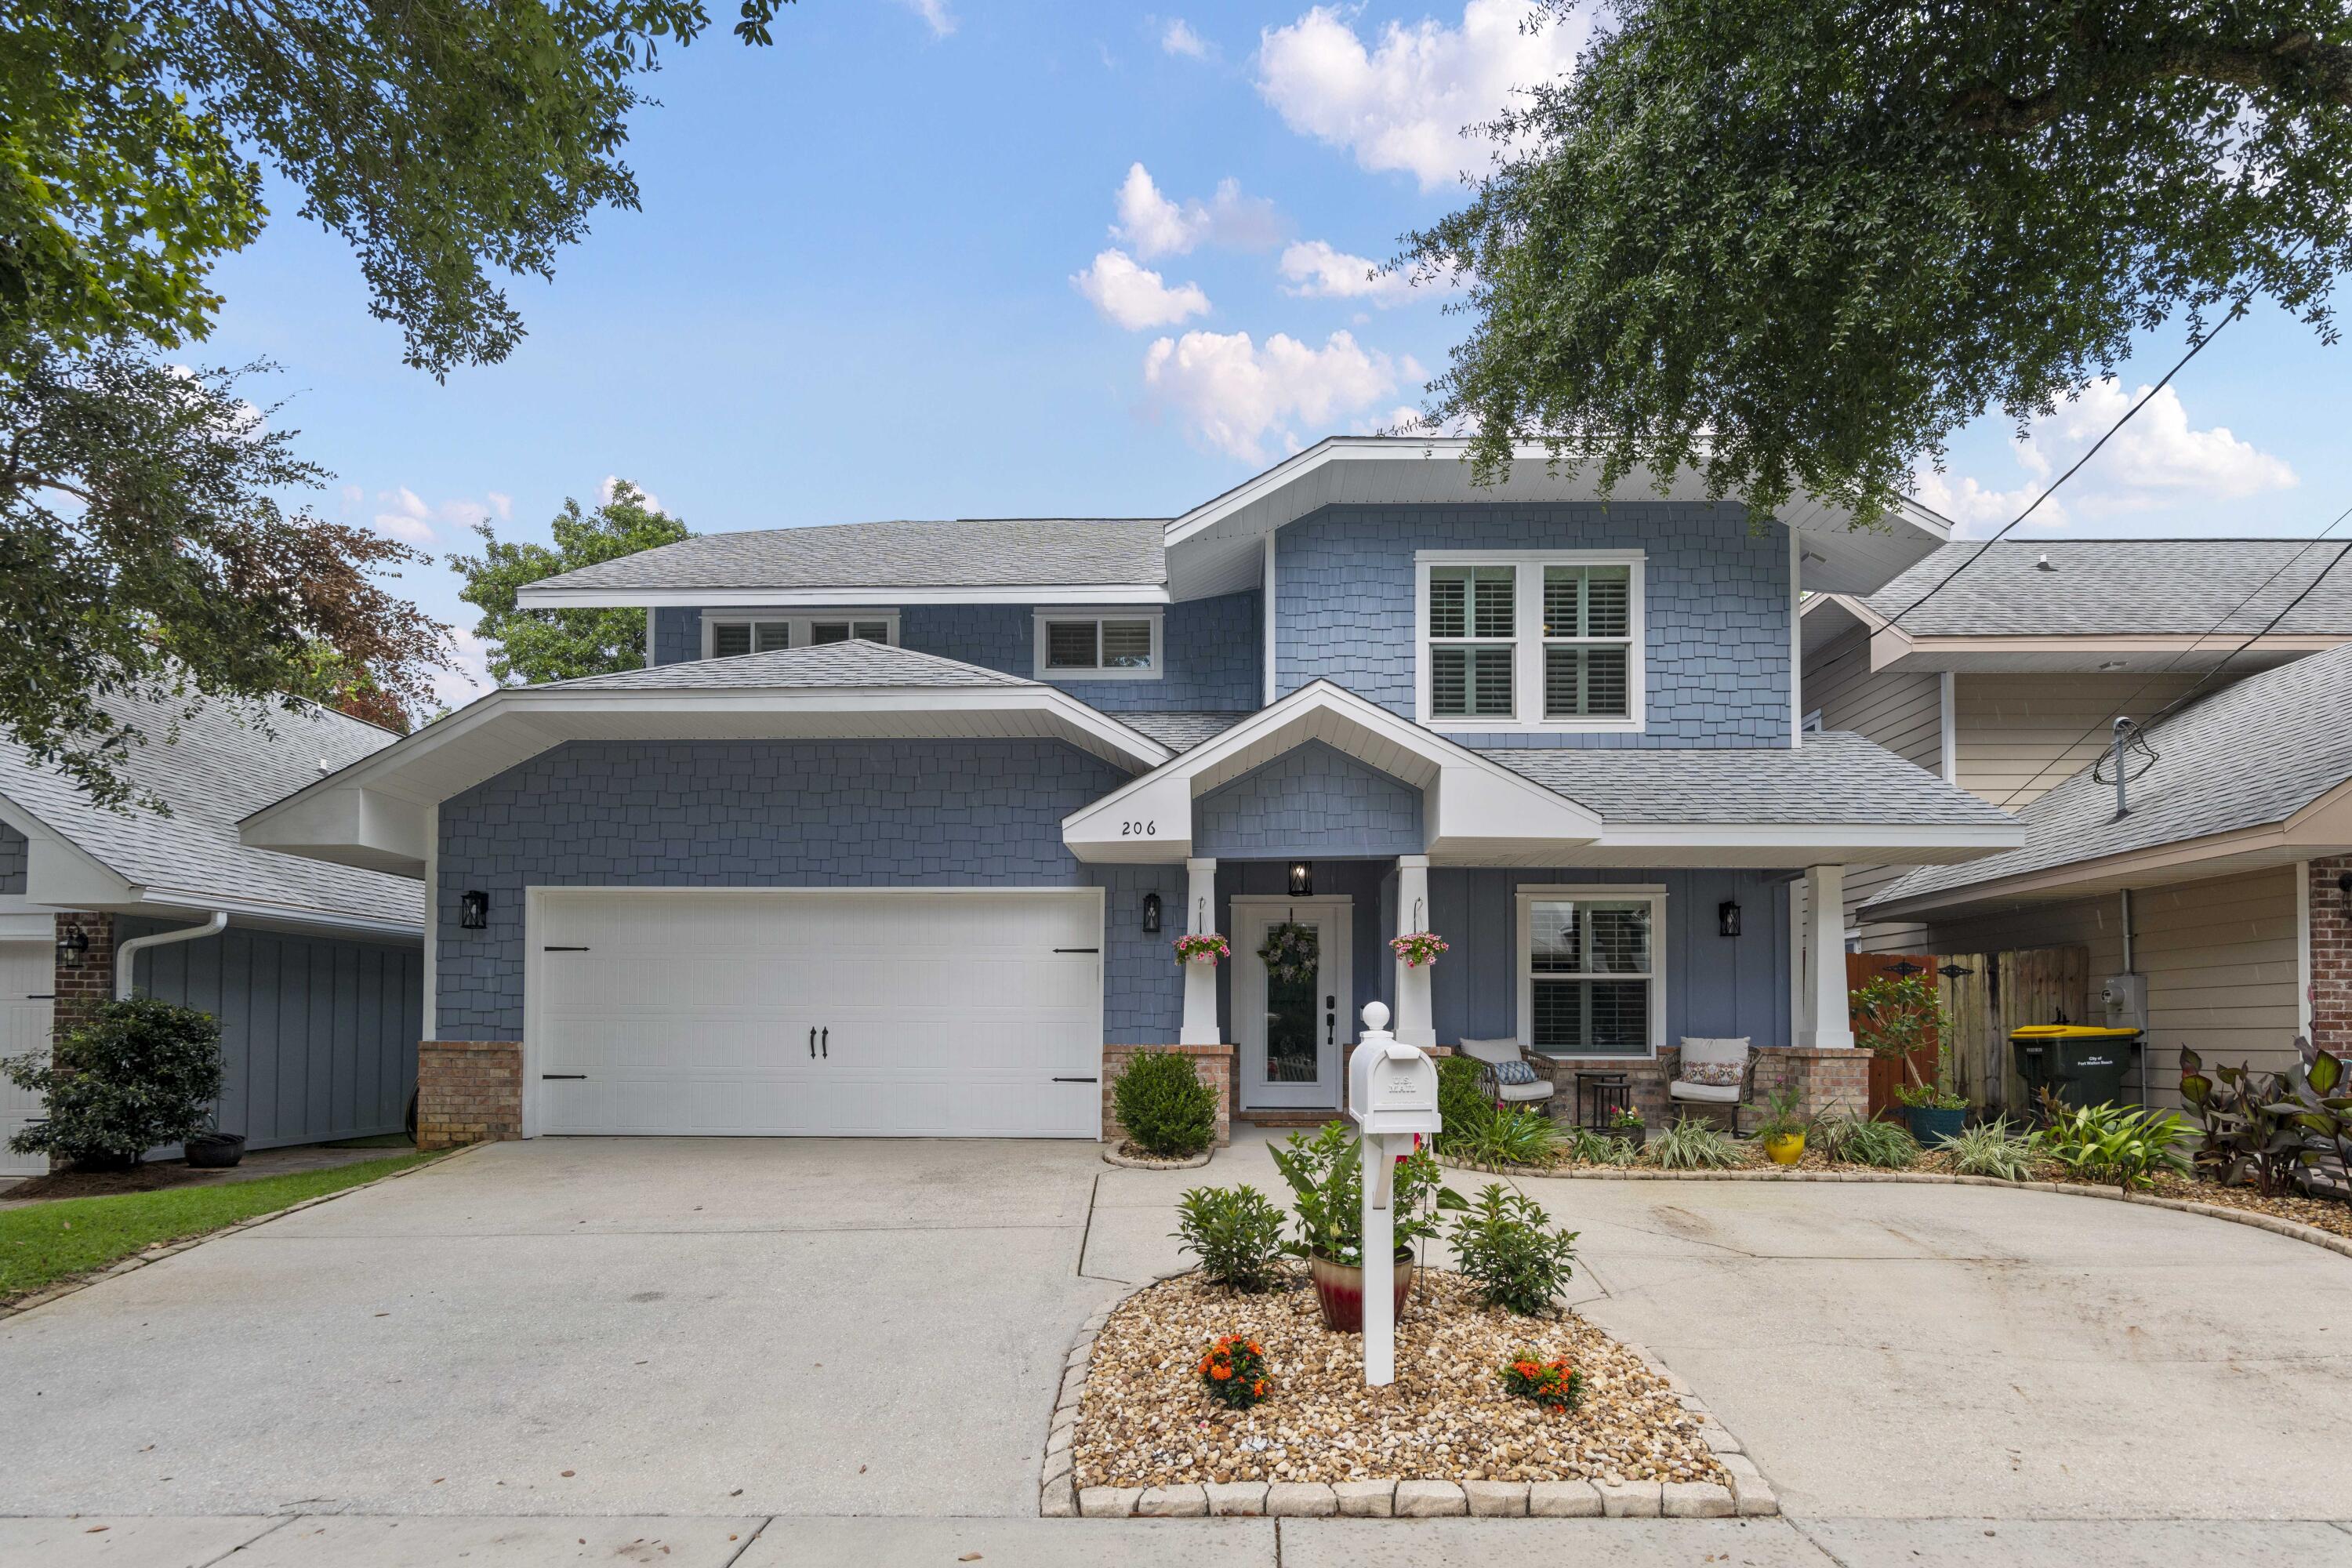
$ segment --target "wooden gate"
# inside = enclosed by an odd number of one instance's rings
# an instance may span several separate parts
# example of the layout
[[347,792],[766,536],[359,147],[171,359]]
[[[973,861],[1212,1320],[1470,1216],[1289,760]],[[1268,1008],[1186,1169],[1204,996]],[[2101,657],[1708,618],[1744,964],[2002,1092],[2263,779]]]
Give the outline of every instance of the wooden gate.
[[[1849,994],[1883,976],[1902,977],[1932,973],[1938,960],[1931,956],[1849,952],[1847,956],[1847,983]],[[1868,1115],[1881,1117],[1895,1107],[1895,1091],[1906,1081],[1904,1058],[1874,1056],[1869,1065]],[[1911,1053],[1910,1060],[1924,1082],[1933,1082],[1937,1069],[1937,1047],[1931,1034],[1929,1041]]]
[[[1994,952],[1938,955],[1847,954],[1849,991],[1882,975],[1935,974],[1945,1011],[1950,1016],[1953,1089],[1984,1114],[2021,1119],[2030,1109],[2022,1083],[2014,1070],[2008,1041],[2011,1030],[2028,1024],[2085,1021],[2089,1009],[2089,959],[2087,947],[2073,945]],[[1877,1117],[1895,1108],[1895,1093],[1906,1080],[1902,1059],[1874,1058],[1870,1065],[1869,1113]],[[1931,1046],[1912,1053],[1912,1061],[1922,1081],[1933,1081],[1937,1068],[1937,1051]]]

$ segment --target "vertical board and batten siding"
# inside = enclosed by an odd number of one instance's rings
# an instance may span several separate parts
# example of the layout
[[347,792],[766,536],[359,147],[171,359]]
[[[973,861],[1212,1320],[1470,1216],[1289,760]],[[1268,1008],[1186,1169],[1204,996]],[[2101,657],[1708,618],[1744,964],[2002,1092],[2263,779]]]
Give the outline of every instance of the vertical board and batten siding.
[[[2298,1023],[2299,942],[2293,866],[2133,892],[2134,967],[2148,979],[2150,1077],[2156,1104],[2178,1106],[2179,1050],[2187,1045],[2210,1064],[2244,1062],[2267,1070],[2282,1070],[2292,1063]],[[2062,904],[2028,906],[2007,913],[1929,922],[1925,940],[1912,951],[1938,953],[1985,952],[2075,944],[2088,948],[2090,994],[2095,1007],[2101,981],[2124,970],[2120,897],[2109,896]]]
[[[1811,660],[1805,671],[1802,700],[1808,710],[1821,710],[1824,730],[1855,732],[1940,777],[1942,763],[1941,677],[1934,672],[1871,671],[1867,633],[1858,628],[1829,645]],[[1848,868],[1844,885],[1849,931],[1860,924],[1854,914],[1862,903],[1898,879],[1909,868],[1895,865],[1860,865]],[[1862,947],[1864,952],[1897,951],[1918,935],[1918,925],[1874,922],[1862,931]]]
[[[2019,674],[1961,673],[1955,677],[1956,763],[1959,785],[2004,810],[2015,812],[2095,761],[2108,748],[2112,721],[2121,713],[2144,721],[2196,685],[2198,676],[2067,672]],[[2228,682],[2219,678],[2199,692],[2200,700]]]
[[[245,1133],[253,1147],[265,1148],[401,1131],[416,1078],[416,1047],[422,1033],[422,947],[297,935],[233,926],[218,935],[143,950],[133,961],[139,994],[211,1013],[220,1020],[226,1072],[217,1123],[224,1131]],[[118,941],[179,928],[184,923],[123,919],[117,922]]]

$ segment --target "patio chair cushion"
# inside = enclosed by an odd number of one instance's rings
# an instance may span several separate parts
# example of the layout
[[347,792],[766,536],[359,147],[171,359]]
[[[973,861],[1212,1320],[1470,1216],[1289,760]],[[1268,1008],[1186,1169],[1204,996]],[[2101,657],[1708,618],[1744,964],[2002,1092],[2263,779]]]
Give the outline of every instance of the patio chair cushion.
[[1744,1069],[1750,1051],[1749,1037],[1683,1037],[1680,1042],[1680,1059],[1685,1068],[1695,1063],[1728,1063]]
[[1694,1082],[1678,1079],[1668,1085],[1669,1097],[1674,1100],[1723,1103],[1737,1103],[1740,1098],[1740,1087],[1737,1082],[1725,1086]]
[[1680,1068],[1680,1081],[1690,1084],[1712,1087],[1735,1087],[1741,1081],[1744,1072],[1743,1065],[1735,1062],[1685,1061]]
[[1491,1066],[1496,1066],[1507,1062],[1519,1062],[1523,1059],[1520,1047],[1515,1039],[1463,1039],[1457,1047],[1463,1055]]

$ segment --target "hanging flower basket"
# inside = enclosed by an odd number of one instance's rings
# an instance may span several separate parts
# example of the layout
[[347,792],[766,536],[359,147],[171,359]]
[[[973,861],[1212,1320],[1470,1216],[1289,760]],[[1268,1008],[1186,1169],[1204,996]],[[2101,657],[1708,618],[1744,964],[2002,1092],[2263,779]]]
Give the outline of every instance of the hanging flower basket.
[[1293,921],[1285,921],[1269,927],[1265,942],[1256,952],[1271,979],[1292,984],[1314,979],[1319,965],[1319,942],[1315,927]]
[[1394,953],[1409,968],[1419,968],[1433,963],[1436,955],[1449,950],[1449,944],[1436,933],[1429,931],[1410,932],[1391,939],[1390,944]]
[[1213,965],[1229,956],[1229,946],[1226,937],[1217,933],[1185,934],[1173,940],[1173,946],[1179,963],[1199,963]]

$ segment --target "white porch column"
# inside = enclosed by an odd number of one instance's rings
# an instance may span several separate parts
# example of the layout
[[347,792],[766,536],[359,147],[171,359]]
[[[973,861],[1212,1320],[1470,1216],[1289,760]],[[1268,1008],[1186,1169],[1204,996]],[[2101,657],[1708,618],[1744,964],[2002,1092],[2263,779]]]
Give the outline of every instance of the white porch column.
[[[1394,1035],[1399,1041],[1425,1048],[1435,1045],[1432,995],[1433,965],[1410,967],[1400,959],[1395,962],[1397,1013]],[[1398,857],[1399,879],[1396,935],[1401,936],[1428,929],[1428,857],[1420,854]]]
[[[1184,1006],[1180,1042],[1186,1045],[1212,1045],[1223,1043],[1217,1017],[1216,987],[1217,965],[1213,963],[1186,963],[1184,967]],[[1188,875],[1185,933],[1204,934],[1215,931],[1214,858],[1188,858],[1185,863]]]
[[1799,1045],[1819,1048],[1852,1048],[1856,1044],[1850,1025],[1844,952],[1843,866],[1823,865],[1808,868],[1805,876],[1806,903],[1806,940],[1811,974],[1797,977],[1806,988],[1805,1028],[1799,1037]]

